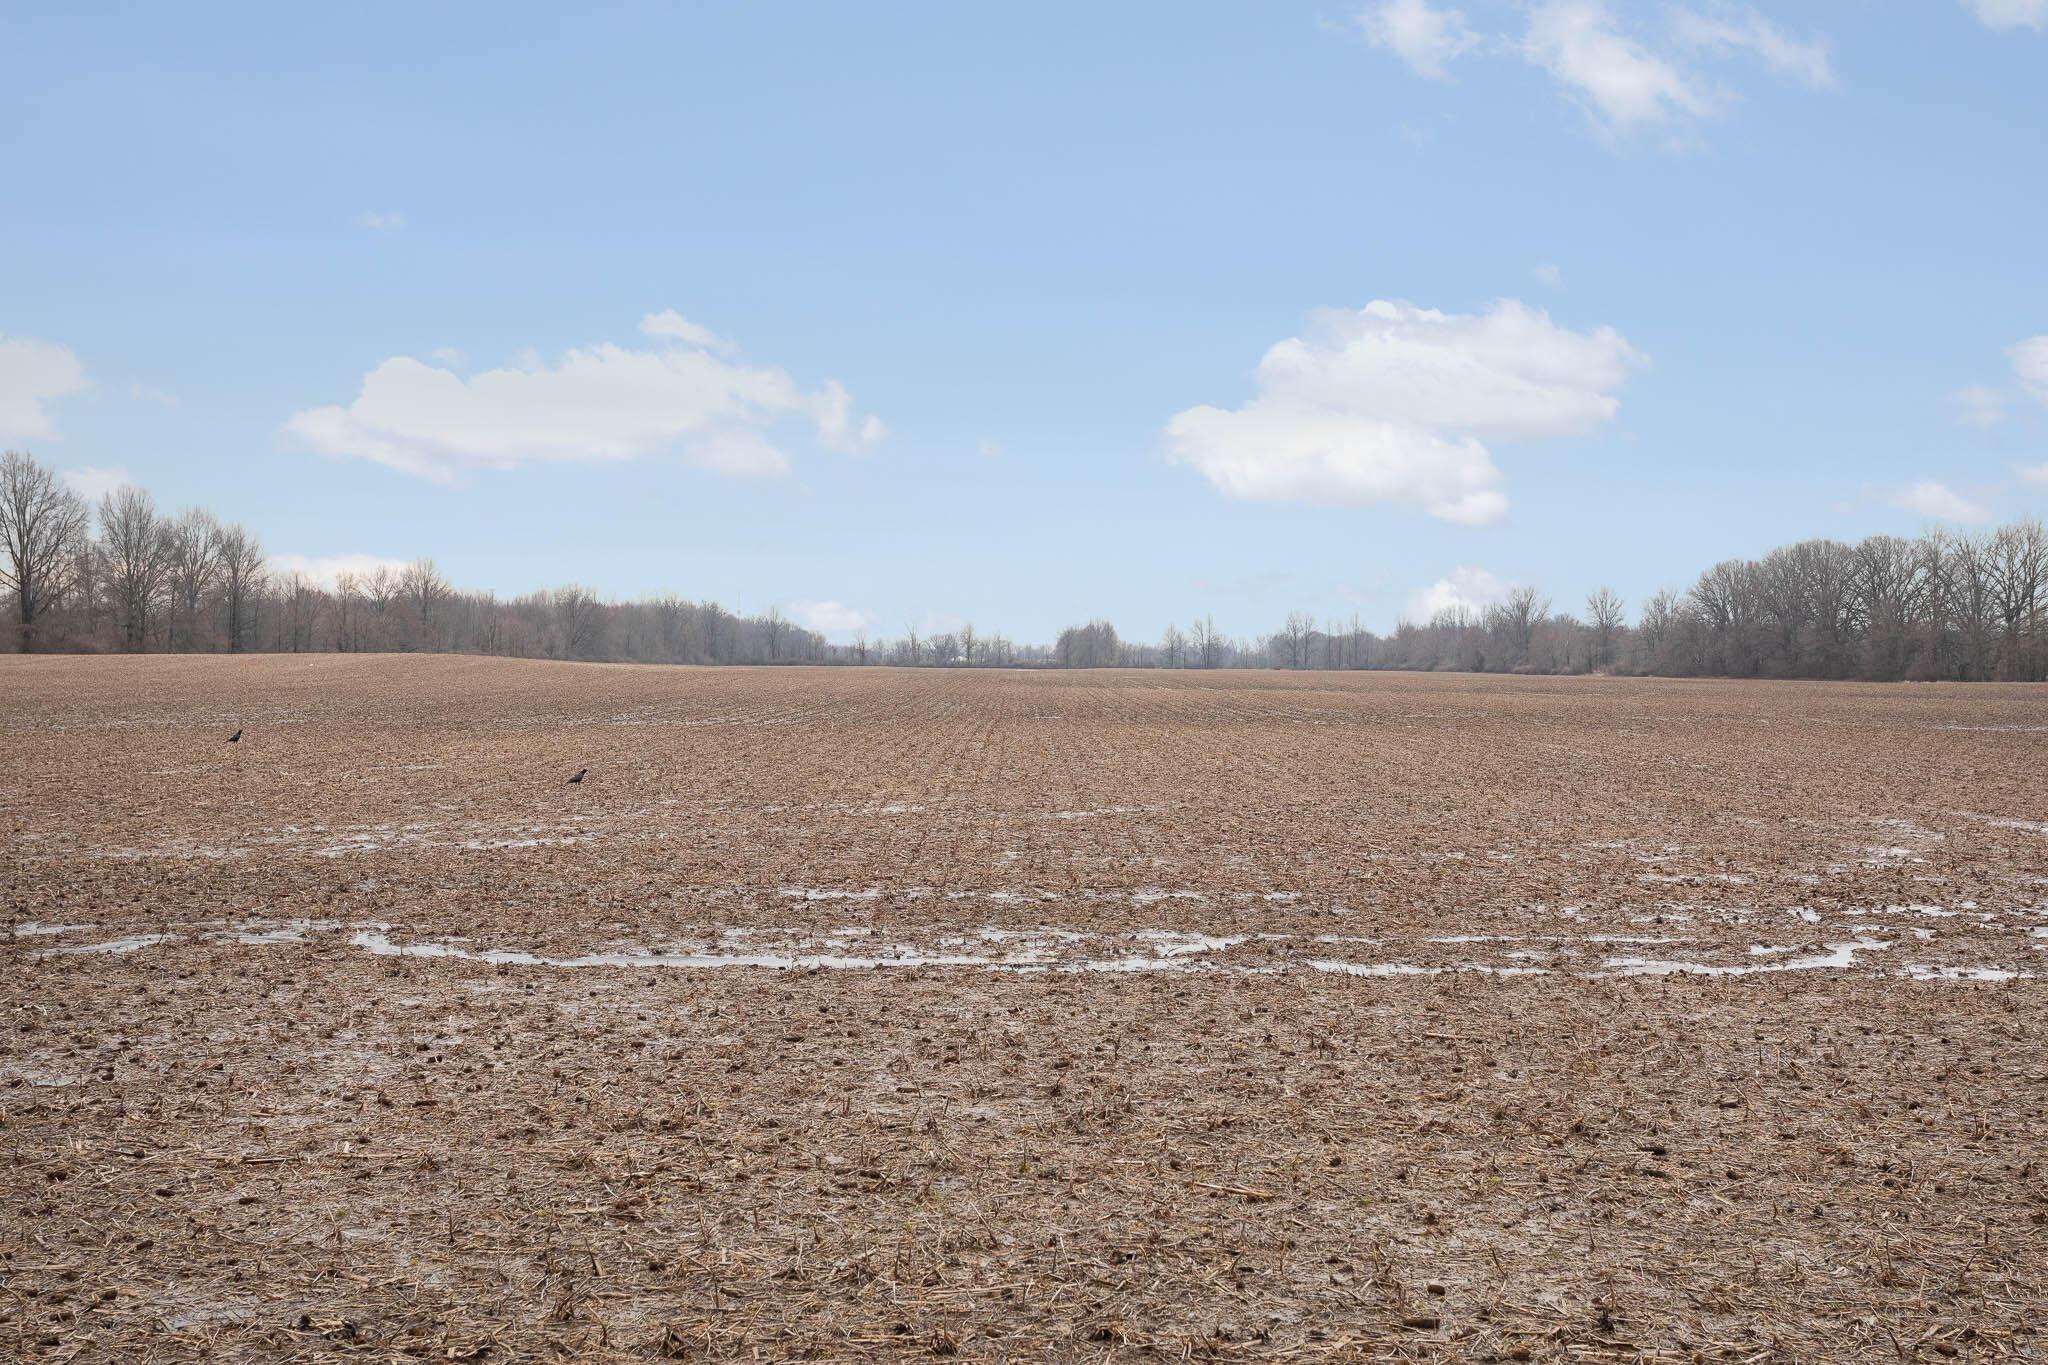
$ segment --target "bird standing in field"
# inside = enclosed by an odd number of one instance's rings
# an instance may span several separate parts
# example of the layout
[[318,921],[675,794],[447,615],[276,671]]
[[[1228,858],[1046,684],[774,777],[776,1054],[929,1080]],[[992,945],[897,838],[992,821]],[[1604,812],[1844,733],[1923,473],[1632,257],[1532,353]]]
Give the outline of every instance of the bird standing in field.
[[227,742],[232,743],[239,742],[242,735],[242,731],[239,727],[229,738]]
[[579,784],[583,782],[588,769],[586,768],[580,768],[575,775],[568,779],[569,784]]

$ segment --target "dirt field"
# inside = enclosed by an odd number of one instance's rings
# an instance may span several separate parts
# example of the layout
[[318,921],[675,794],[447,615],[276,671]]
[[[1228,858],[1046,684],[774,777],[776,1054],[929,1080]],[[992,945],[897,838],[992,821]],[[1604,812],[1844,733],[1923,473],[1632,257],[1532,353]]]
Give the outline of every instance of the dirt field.
[[0,659],[0,1356],[34,1360],[831,1358],[2038,1359],[2048,1344],[2048,761],[2048,689],[1341,675],[684,670],[434,658]]

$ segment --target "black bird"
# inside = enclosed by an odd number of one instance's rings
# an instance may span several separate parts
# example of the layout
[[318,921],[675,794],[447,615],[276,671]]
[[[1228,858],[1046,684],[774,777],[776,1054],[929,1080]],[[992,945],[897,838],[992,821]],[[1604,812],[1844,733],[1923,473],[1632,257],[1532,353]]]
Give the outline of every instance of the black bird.
[[568,780],[569,784],[578,784],[582,783],[588,770],[587,768],[580,768],[575,775]]
[[242,730],[238,728],[229,738],[227,742],[232,743],[238,742],[242,735]]

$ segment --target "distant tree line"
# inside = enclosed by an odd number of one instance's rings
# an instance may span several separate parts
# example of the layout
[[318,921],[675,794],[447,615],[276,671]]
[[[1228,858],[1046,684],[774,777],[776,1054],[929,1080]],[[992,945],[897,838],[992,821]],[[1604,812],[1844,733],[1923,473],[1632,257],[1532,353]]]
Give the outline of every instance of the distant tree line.
[[1657,592],[1629,623],[1622,600],[1606,587],[1589,594],[1581,612],[1558,611],[1538,590],[1518,585],[1481,607],[1456,606],[1383,634],[1296,611],[1268,636],[1230,638],[1206,615],[1147,644],[1126,640],[1103,618],[1062,630],[1052,645],[1021,645],[965,625],[835,645],[772,608],[751,617],[673,595],[620,603],[573,584],[507,599],[452,587],[428,558],[322,582],[269,564],[254,533],[195,509],[167,515],[138,487],[116,487],[93,505],[28,455],[0,455],[0,591],[15,623],[5,642],[17,651],[452,651],[525,657],[671,663],[1105,667],[1455,670],[1555,674],[1597,672],[1706,676],[1953,680],[2048,679],[2048,533],[2033,519],[1978,535],[1873,536],[1854,545],[1815,539],[1708,569],[1689,590]]

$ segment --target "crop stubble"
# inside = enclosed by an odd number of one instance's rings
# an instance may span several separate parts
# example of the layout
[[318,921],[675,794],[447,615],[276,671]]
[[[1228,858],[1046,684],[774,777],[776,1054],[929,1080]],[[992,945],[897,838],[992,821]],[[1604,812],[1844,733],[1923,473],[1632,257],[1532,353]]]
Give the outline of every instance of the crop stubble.
[[0,885],[12,932],[0,941],[0,1350],[22,1358],[1068,1357],[1815,1358],[2027,1355],[2048,1299],[2042,986],[2048,947],[2048,690],[1444,676],[657,669],[436,658],[0,659]]

